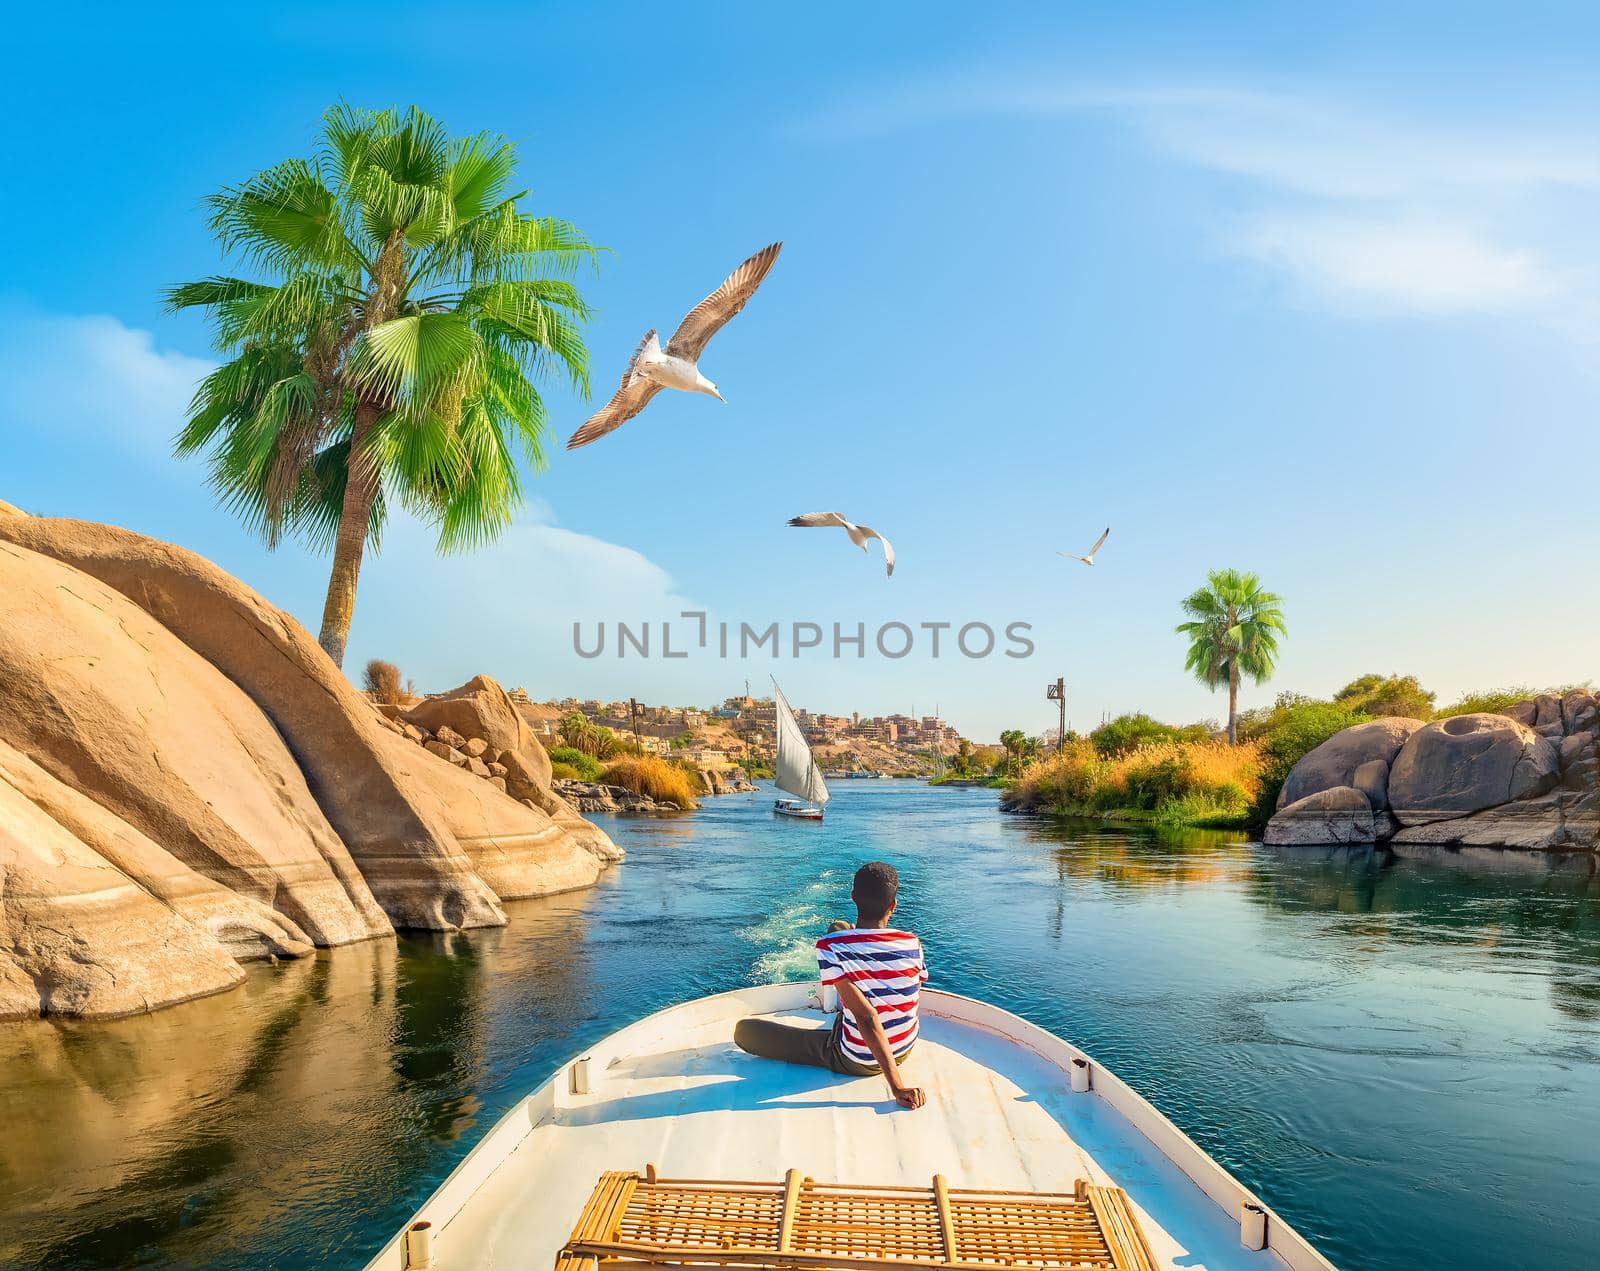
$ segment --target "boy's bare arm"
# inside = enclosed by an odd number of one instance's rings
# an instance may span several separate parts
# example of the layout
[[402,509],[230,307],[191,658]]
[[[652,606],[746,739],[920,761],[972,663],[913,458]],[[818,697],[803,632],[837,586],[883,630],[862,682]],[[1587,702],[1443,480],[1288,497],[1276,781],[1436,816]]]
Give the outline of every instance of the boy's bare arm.
[[899,1070],[876,1011],[857,987],[848,978],[842,978],[836,985],[842,1005],[847,1008],[860,1027],[866,1042],[889,1084],[893,1096],[900,1105],[910,1109],[921,1107],[927,1097],[922,1089],[905,1085],[900,1081]]

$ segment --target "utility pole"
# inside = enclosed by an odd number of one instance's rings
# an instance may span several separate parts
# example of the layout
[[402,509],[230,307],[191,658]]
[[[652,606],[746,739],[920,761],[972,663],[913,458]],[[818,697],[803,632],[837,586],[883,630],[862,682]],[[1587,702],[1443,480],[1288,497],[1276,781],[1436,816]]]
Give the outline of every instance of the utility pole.
[[1058,702],[1059,710],[1059,723],[1057,749],[1058,754],[1064,749],[1066,726],[1066,704],[1067,698],[1064,677],[1060,677],[1052,684],[1047,686],[1047,700],[1053,700]]

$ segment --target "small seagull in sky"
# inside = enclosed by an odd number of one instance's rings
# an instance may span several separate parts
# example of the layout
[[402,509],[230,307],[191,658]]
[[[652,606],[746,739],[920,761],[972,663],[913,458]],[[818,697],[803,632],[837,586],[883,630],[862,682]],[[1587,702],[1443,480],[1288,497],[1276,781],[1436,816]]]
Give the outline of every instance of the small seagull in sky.
[[769,272],[783,245],[779,242],[771,244],[746,260],[712,293],[687,313],[663,351],[654,328],[647,333],[632,358],[610,402],[574,433],[565,446],[568,450],[584,446],[611,432],[641,412],[662,387],[704,393],[725,401],[715,385],[700,372],[697,361],[713,336],[744,307]]
[[826,527],[835,527],[844,529],[851,541],[866,552],[868,539],[876,539],[882,543],[887,567],[887,576],[892,576],[895,563],[894,551],[889,541],[873,529],[853,523],[837,512],[822,512],[796,516],[787,522],[788,526],[805,528]]
[[1063,552],[1057,554],[1072,559],[1077,560],[1091,568],[1094,564],[1094,558],[1106,541],[1110,532],[1109,526],[1093,545],[1087,555],[1081,556]]

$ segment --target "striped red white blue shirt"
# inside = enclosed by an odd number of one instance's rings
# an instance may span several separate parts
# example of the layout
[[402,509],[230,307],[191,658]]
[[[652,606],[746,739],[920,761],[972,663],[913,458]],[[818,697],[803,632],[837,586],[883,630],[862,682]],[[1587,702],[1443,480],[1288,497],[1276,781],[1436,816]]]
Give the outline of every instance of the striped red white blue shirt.
[[[896,1058],[908,1051],[918,1036],[918,1001],[921,987],[928,977],[923,950],[915,934],[893,929],[853,929],[832,933],[817,940],[821,984],[832,985],[848,978],[875,1008],[891,1050]],[[878,1064],[852,1014],[847,1010],[843,1012],[841,1043],[843,1054],[857,1063],[872,1066]]]

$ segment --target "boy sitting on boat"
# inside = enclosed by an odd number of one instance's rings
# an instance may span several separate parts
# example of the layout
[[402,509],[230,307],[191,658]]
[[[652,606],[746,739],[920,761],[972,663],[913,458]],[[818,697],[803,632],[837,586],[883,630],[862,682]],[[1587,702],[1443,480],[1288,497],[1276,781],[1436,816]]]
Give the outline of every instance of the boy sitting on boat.
[[924,1091],[901,1081],[899,1067],[910,1053],[918,1035],[918,1000],[921,986],[928,978],[922,947],[915,935],[888,926],[897,904],[898,874],[892,865],[871,861],[856,871],[851,895],[858,914],[855,927],[837,920],[816,944],[822,985],[836,987],[842,1008],[830,1029],[790,1026],[765,1018],[743,1018],[734,1029],[734,1043],[750,1054],[856,1076],[884,1074],[897,1104],[914,1110],[925,1102]]

